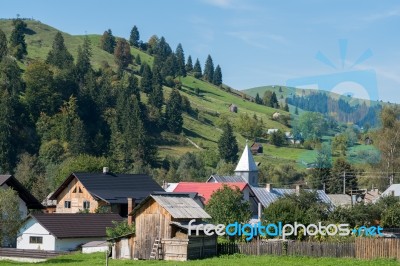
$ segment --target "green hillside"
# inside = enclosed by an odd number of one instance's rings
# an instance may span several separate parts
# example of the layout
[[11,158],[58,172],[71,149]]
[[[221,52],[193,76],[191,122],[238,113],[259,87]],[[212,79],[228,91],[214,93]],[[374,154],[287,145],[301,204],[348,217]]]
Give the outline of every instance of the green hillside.
[[[183,137],[189,139],[199,146],[205,148],[217,149],[216,143],[221,133],[221,129],[218,128],[218,123],[223,120],[228,119],[234,122],[241,114],[246,113],[250,116],[255,115],[263,120],[265,129],[272,128],[278,128],[285,131],[289,131],[289,128],[271,119],[273,113],[278,111],[285,115],[284,111],[256,104],[247,99],[242,98],[240,93],[230,88],[231,92],[224,90],[209,83],[195,78],[191,76],[181,78],[182,86],[181,94],[188,97],[191,103],[193,109],[198,109],[199,113],[199,117],[195,118],[188,115],[184,115],[184,126]],[[28,53],[26,63],[33,59],[40,59],[44,60],[51,48],[54,37],[58,30],[52,27],[35,20],[25,20],[28,27],[28,31],[25,36],[28,49]],[[101,35],[92,34],[88,36],[92,44],[92,64],[96,69],[105,63],[116,69],[116,67],[113,56],[100,48],[100,41]],[[301,154],[304,150],[289,148],[278,148],[269,146],[263,156],[258,156],[257,160],[261,161],[273,159],[283,163],[287,159],[292,162],[297,160],[295,154]],[[159,155],[162,157],[166,155],[181,155],[189,151],[196,151],[199,149],[188,141],[185,145],[159,145]],[[67,48],[76,59],[78,46],[83,44],[84,35],[77,36],[62,32]],[[131,52],[135,57],[139,54],[142,62],[152,65],[153,57],[146,53],[136,48],[132,47]],[[12,29],[12,20],[3,20],[0,20],[0,27],[6,34],[8,38],[11,33]],[[246,140],[240,134],[236,133],[240,148],[243,148]],[[238,108],[238,113],[233,113],[229,111],[229,106],[234,103]],[[169,87],[163,87],[166,99],[171,91]],[[199,95],[195,94],[195,89],[199,89]],[[147,98],[143,93],[142,98]],[[23,69],[26,66],[21,65]]]

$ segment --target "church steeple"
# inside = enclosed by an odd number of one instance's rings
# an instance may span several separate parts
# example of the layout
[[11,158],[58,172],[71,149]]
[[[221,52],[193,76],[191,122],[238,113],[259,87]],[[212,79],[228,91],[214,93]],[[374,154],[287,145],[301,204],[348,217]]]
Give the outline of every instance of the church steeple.
[[247,141],[243,152],[235,170],[235,175],[240,176],[248,183],[252,186],[257,186],[258,184],[258,169],[255,162],[252,154],[250,149],[249,149]]

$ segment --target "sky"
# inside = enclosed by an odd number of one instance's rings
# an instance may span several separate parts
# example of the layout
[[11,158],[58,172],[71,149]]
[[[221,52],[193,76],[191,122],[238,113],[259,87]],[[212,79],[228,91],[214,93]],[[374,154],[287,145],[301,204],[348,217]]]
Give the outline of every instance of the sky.
[[310,88],[318,88],[359,97],[400,103],[400,1],[344,0],[329,1],[307,0],[298,1],[236,0],[143,0],[129,1],[115,0],[111,1],[99,0],[61,0],[57,1],[43,0],[1,0],[0,18],[14,18],[18,14],[22,17],[33,18],[70,34],[101,34],[108,29],[112,29],[114,35],[128,38],[131,29],[135,24],[139,29],[141,40],[146,41],[153,35],[164,36],[173,50],[181,42],[186,56],[191,55],[194,61],[198,57],[203,68],[207,54],[211,54],[215,67],[218,63],[222,69],[224,83],[236,89],[245,89],[267,85],[287,85]]

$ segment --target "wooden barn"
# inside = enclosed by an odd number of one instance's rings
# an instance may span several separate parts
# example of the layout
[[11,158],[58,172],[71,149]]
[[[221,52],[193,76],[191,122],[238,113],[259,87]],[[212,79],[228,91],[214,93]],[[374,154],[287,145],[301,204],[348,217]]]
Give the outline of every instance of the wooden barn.
[[193,225],[197,225],[203,223],[203,219],[212,218],[186,193],[160,193],[151,195],[136,206],[131,214],[135,222],[135,234],[125,236],[111,240],[113,243],[113,258],[150,259],[158,259],[184,261],[191,259],[195,259],[213,256],[217,254],[217,239],[215,234],[211,236],[206,236],[200,229],[198,237],[195,230],[191,230],[191,234],[189,234],[189,222],[194,219]]

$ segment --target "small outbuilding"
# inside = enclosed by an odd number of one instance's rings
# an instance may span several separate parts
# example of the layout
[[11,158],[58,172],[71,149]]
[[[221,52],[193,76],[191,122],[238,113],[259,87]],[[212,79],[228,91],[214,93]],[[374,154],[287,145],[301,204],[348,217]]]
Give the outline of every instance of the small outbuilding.
[[85,254],[99,252],[104,252],[109,250],[109,246],[107,241],[92,241],[82,245],[82,253],[87,253]]
[[193,226],[203,222],[203,219],[207,219],[212,218],[196,202],[188,193],[159,193],[157,194],[152,194],[135,207],[132,213],[135,223],[135,234],[125,236],[110,240],[112,243],[112,250],[113,258],[152,259],[158,259],[183,261],[213,256],[217,254],[217,238],[215,234],[211,236],[206,235],[200,230],[198,236],[194,228],[189,232],[189,222],[194,219]]
[[231,104],[229,107],[230,112],[238,113],[236,112],[238,112],[238,108],[235,104]]
[[255,142],[254,142],[251,147],[251,150],[252,154],[258,154],[263,153],[263,147],[261,143]]

